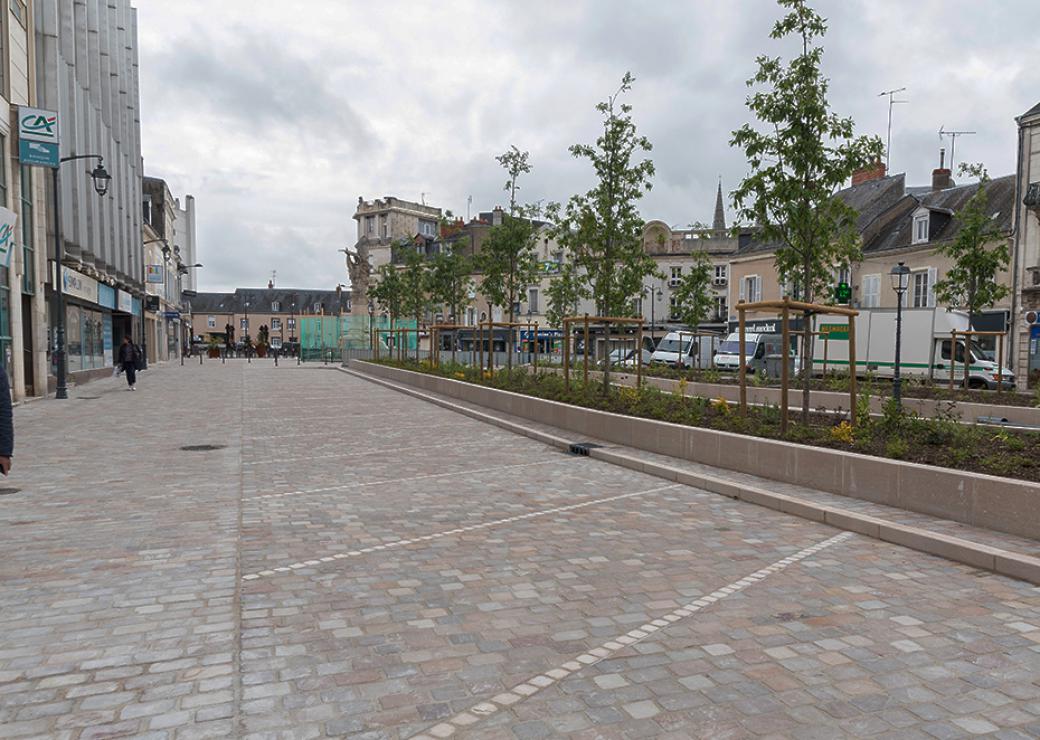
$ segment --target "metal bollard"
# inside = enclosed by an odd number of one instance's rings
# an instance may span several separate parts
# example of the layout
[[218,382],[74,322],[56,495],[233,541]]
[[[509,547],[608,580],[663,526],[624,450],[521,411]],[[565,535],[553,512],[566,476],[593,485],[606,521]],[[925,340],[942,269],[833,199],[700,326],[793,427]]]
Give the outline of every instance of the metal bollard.
[[278,355],[276,352],[274,355],[274,365],[277,367],[279,363],[278,362]]
[[203,356],[200,352],[199,357],[199,361],[200,367],[203,363]]

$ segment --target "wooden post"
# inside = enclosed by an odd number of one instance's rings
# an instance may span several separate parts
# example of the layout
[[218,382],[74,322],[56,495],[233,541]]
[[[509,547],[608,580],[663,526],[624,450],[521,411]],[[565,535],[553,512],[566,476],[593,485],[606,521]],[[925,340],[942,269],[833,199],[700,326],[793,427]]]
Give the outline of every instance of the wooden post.
[[539,344],[538,327],[538,322],[534,322],[534,334],[533,338],[534,344],[534,351],[533,364],[534,374],[537,375],[538,367]]
[[564,318],[563,323],[563,366],[565,382],[565,386],[569,391],[570,387],[570,329],[571,323],[569,319]]
[[483,322],[478,320],[476,339],[477,339],[478,363],[477,367],[482,373],[483,367]]
[[971,362],[970,344],[973,334],[969,326],[969,331],[965,333],[964,364],[964,370],[963,374],[964,384],[964,389],[966,390],[970,387],[969,380],[969,374]]
[[955,329],[951,334],[950,361],[950,367],[949,390],[952,391],[954,387],[955,366],[957,334]]
[[584,316],[584,350],[583,354],[584,358],[584,384],[588,386],[589,354],[589,316],[586,312]]
[[1004,334],[1000,334],[998,337],[998,384],[997,391],[999,396],[1002,392],[1003,380],[1002,368],[1003,370],[1004,348]]
[[[826,377],[828,369],[829,341],[829,332],[824,332],[824,347],[823,370],[823,376]],[[852,318],[850,316],[850,321]]]
[[856,351],[856,316],[848,315],[848,322],[849,372],[850,406],[850,420],[853,427],[857,426],[857,374]]
[[746,375],[746,351],[745,347],[746,325],[746,320],[745,311],[738,303],[739,323],[739,378],[740,392],[739,394],[741,415],[746,416],[747,410]]
[[789,420],[789,369],[790,335],[789,321],[790,311],[788,305],[789,299],[786,295],[783,300],[784,304],[782,311],[782,350],[781,357],[782,361],[781,374],[781,434],[786,436]]
[[643,326],[640,320],[637,330],[637,347],[636,351],[637,371],[637,388],[641,388],[642,382],[642,363],[643,341]]

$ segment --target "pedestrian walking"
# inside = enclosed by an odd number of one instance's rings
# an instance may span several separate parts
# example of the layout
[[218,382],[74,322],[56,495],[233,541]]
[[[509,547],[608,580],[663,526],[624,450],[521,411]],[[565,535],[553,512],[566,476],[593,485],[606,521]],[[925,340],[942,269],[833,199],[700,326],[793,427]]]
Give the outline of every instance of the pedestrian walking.
[[125,373],[129,390],[134,391],[136,383],[136,374],[139,357],[139,352],[128,336],[124,336],[122,344],[119,351],[119,363]]
[[13,413],[10,387],[6,372],[0,369],[0,473],[7,476],[11,468],[11,460],[13,452],[14,440]]

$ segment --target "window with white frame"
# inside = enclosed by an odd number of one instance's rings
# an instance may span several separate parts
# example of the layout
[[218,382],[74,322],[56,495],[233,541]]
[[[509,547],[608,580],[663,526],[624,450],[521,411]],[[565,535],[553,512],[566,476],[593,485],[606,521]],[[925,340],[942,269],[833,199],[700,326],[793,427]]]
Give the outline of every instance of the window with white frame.
[[913,272],[911,276],[911,305],[915,308],[925,308],[934,307],[934,269],[930,269]]
[[371,236],[375,234],[375,216],[366,216],[365,221],[365,234]]
[[280,302],[278,301],[272,301],[271,307],[271,311],[275,313],[280,312]]
[[714,283],[719,286],[726,283],[728,276],[728,265],[722,264],[714,266],[714,274],[715,272]]
[[669,298],[669,318],[672,320],[678,320],[678,309],[679,307],[676,294],[672,293]]
[[384,214],[381,216],[380,221],[381,225],[380,230],[380,236],[383,238],[389,238],[389,231],[388,216]]
[[728,312],[727,297],[724,295],[717,295],[714,297],[715,309],[715,316],[717,320],[722,321],[727,320],[728,316]]
[[291,317],[287,321],[287,326],[290,330],[295,329],[296,325],[296,319]]
[[528,308],[533,313],[539,313],[539,300],[538,289],[531,288],[533,289],[529,289],[528,300]]
[[928,212],[914,216],[913,227],[913,235],[912,244],[917,244],[924,243],[929,241],[929,226],[930,216]]
[[670,276],[669,285],[676,286],[680,283],[682,275],[682,266],[670,266]]
[[881,274],[872,274],[870,275],[864,275],[862,279],[862,287],[861,306],[864,308],[875,308],[880,306],[880,294]]
[[249,326],[249,322],[247,318],[242,318],[240,321],[240,329],[243,331],[247,331]]
[[428,220],[420,220],[420,233],[424,236],[432,237],[436,235],[436,222]]
[[280,331],[282,328],[282,322],[280,318],[271,318],[271,331]]
[[207,328],[214,329],[217,327],[216,317],[212,315],[207,317]]
[[757,275],[744,276],[740,283],[739,292],[739,299],[748,302],[757,302],[761,300],[762,284],[761,277]]
[[312,307],[312,311],[314,314],[318,314],[322,312],[322,304],[319,302],[315,302]]
[[851,280],[851,269],[848,267],[841,267],[836,270],[835,275],[837,284],[846,283],[844,284],[849,284]]

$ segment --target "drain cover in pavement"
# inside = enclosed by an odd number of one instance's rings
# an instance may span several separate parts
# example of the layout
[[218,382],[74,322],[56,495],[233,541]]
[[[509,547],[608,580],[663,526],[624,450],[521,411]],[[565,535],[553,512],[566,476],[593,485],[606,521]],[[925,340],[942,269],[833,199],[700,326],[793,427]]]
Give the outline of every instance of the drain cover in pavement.
[[17,488],[13,488],[7,487],[9,488],[0,488],[0,495],[9,495],[18,493],[21,489]]
[[183,446],[179,449],[183,451],[213,451],[223,449],[227,446],[225,445],[201,444],[197,445],[191,445]]

